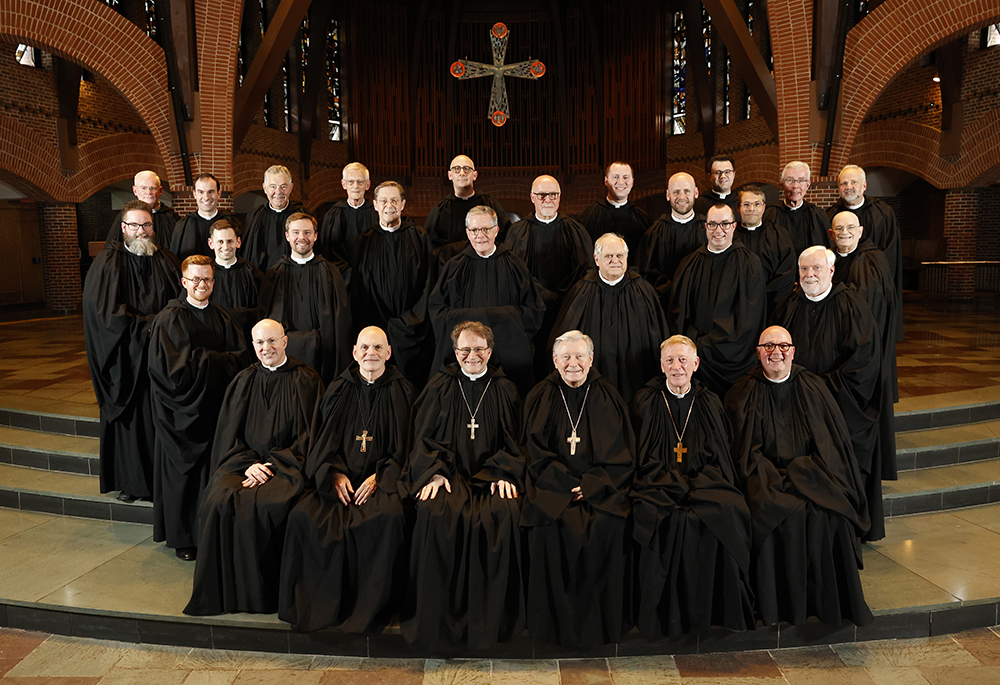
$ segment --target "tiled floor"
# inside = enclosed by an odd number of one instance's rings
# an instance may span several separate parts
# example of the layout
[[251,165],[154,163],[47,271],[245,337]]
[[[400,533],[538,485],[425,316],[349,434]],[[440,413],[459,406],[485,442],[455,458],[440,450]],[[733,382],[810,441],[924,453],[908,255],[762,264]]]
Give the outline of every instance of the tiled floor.
[[467,660],[369,659],[211,651],[183,648],[172,648],[64,637],[14,630],[0,629],[0,683],[14,685],[251,685],[381,685],[762,685],[773,684],[804,685],[988,685],[1000,682],[1000,636],[996,628],[971,631],[952,636],[726,654],[570,660]]

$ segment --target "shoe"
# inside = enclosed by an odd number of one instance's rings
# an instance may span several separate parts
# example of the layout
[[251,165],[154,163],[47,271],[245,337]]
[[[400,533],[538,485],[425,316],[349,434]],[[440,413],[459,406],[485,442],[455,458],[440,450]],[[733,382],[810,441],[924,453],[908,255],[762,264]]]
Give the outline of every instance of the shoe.
[[118,500],[124,503],[133,503],[136,499],[135,497],[126,493],[122,490],[117,497]]
[[191,547],[193,548],[180,548],[176,549],[175,553],[178,558],[185,561],[192,561],[196,560],[197,554],[197,548]]

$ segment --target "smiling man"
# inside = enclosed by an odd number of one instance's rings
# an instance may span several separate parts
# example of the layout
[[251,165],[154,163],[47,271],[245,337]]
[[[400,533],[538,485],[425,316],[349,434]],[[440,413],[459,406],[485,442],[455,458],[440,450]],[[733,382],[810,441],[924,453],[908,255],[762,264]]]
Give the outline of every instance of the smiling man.
[[238,226],[225,219],[220,219],[212,224],[208,241],[210,249],[214,255],[215,285],[212,296],[215,303],[232,313],[249,341],[251,328],[256,321],[256,309],[258,305],[258,297],[263,274],[252,264],[237,254],[241,241]]
[[358,236],[376,223],[377,217],[373,203],[364,197],[371,186],[370,171],[358,161],[345,165],[342,171],[341,185],[347,194],[346,198],[335,203],[326,213],[319,233],[318,250],[324,257],[331,261],[340,261],[353,266],[355,256],[354,243]]
[[810,167],[806,163],[799,161],[792,161],[785,166],[781,174],[780,185],[782,192],[782,199],[777,203],[768,207],[762,220],[770,222],[785,228],[792,242],[794,254],[798,255],[805,249],[813,245],[827,245],[828,219],[822,209],[804,199],[811,185]]
[[795,255],[790,238],[784,227],[762,220],[766,205],[764,192],[758,185],[747,185],[736,194],[739,198],[738,211],[739,222],[733,239],[740,242],[760,258],[767,285],[767,313],[772,312],[779,301],[789,294],[794,287],[797,275]]
[[671,286],[680,262],[688,255],[707,242],[704,227],[705,216],[695,212],[694,204],[699,194],[694,178],[689,174],[681,172],[671,175],[667,185],[667,198],[671,207],[670,212],[662,215],[643,236],[639,251],[639,271],[660,292],[661,302],[667,306]]
[[[158,245],[169,249],[174,229],[179,219],[173,209],[160,201],[163,191],[160,178],[156,173],[150,170],[139,171],[135,176],[132,191],[135,199],[146,204],[150,209],[155,232],[155,240]],[[124,210],[113,217],[105,245],[121,244],[122,238],[120,227]]]
[[710,159],[707,177],[709,190],[699,196],[695,203],[695,211],[700,214],[706,214],[709,208],[715,204],[727,204],[737,213],[739,204],[738,193],[734,191],[735,180],[736,176],[734,159],[727,155],[716,155]]
[[465,155],[458,155],[451,162],[447,171],[447,178],[452,183],[453,194],[443,199],[430,211],[424,224],[424,228],[430,237],[436,251],[447,245],[465,240],[464,232],[466,215],[473,207],[484,206],[491,208],[498,217],[498,230],[502,242],[509,226],[507,215],[500,203],[488,195],[476,192],[473,184],[478,178],[479,174],[472,159]]
[[287,220],[292,214],[306,212],[301,203],[291,199],[294,186],[289,169],[283,166],[273,165],[265,171],[262,186],[267,201],[247,213],[241,255],[264,272],[273,266],[284,256],[290,254],[288,242],[284,238],[285,227]]
[[575,217],[585,227],[593,242],[606,233],[614,233],[622,236],[634,254],[638,254],[639,246],[643,235],[652,222],[646,212],[628,200],[635,182],[633,169],[629,163],[622,161],[614,161],[605,168],[604,184],[607,190],[606,198],[595,203]]
[[210,229],[216,221],[225,220],[235,223],[235,218],[230,214],[220,212],[219,207],[221,196],[221,188],[216,177],[208,173],[201,173],[195,180],[192,195],[197,204],[197,210],[190,213],[175,225],[169,249],[182,261],[192,254],[213,255],[210,243]]

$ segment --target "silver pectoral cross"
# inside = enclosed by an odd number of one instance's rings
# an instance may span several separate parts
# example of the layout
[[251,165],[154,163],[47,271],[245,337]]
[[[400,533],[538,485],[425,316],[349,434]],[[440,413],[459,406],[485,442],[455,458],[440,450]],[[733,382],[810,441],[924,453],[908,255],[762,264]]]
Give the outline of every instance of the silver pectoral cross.
[[481,426],[476,423],[474,417],[467,426],[470,430],[470,439],[473,440],[475,439],[475,429]]
[[577,443],[581,442],[581,438],[577,437],[577,431],[573,428],[571,436],[565,440],[570,444],[570,455],[575,455]]
[[360,436],[356,436],[355,440],[361,442],[361,452],[367,452],[367,443],[373,440],[373,436],[368,436],[368,431],[364,430]]

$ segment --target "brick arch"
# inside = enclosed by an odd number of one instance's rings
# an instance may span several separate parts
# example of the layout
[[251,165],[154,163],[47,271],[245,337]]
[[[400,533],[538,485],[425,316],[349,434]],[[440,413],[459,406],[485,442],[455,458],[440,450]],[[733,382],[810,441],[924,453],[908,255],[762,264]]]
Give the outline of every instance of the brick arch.
[[136,109],[153,135],[162,159],[170,159],[170,126],[167,75],[163,50],[136,26],[103,3],[92,0],[0,0],[0,33],[9,34],[68,58],[101,75],[114,85]]
[[58,161],[60,157],[58,149],[39,134],[12,117],[0,114],[0,168],[25,181],[32,187],[37,188],[43,196],[31,199],[52,199],[67,201]]
[[341,170],[325,168],[312,174],[309,180],[309,200],[304,203],[311,212],[315,212],[323,203],[337,199],[344,195],[344,191],[341,185]]
[[1000,14],[995,3],[972,0],[885,0],[848,33],[845,55],[841,108],[842,124],[840,140],[834,147],[831,159],[831,168],[840,168],[852,152],[863,118],[885,85],[910,61],[945,42],[956,33],[975,29],[1000,19]]
[[119,181],[133,178],[137,170],[144,169],[152,170],[162,177],[167,179],[167,170],[156,144],[147,134],[119,133],[89,141],[79,147],[81,170],[66,180],[72,202],[82,202],[103,188]]

